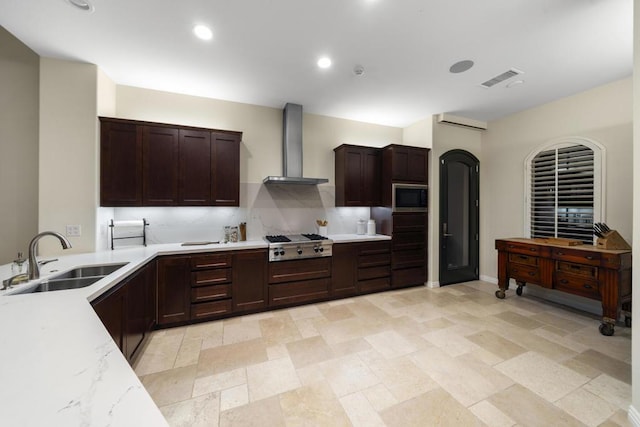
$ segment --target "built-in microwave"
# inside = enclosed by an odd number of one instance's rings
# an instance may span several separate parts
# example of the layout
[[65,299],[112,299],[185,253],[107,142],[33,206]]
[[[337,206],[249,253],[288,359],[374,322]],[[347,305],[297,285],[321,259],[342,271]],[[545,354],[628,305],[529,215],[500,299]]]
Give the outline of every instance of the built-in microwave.
[[394,183],[392,186],[392,208],[393,212],[426,212],[428,208],[428,185],[420,184],[410,184]]

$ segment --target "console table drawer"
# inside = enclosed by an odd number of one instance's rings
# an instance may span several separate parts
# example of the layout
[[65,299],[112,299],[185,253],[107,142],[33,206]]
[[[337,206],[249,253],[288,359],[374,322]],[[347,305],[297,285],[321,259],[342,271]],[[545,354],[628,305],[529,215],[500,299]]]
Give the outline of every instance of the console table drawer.
[[510,266],[509,271],[509,276],[518,281],[537,284],[540,283],[540,273],[539,269],[535,266],[527,265],[520,265],[516,264]]
[[594,266],[579,264],[557,261],[557,266],[556,268],[558,272],[563,272],[581,276],[594,279],[597,279],[598,268]]
[[509,253],[509,262],[520,264],[530,265],[537,266],[539,262],[539,258],[534,256],[521,254]]
[[600,252],[580,250],[560,248],[552,248],[552,258],[558,260],[570,262],[574,263],[585,264],[596,266],[600,264]]
[[593,299],[600,299],[600,296],[598,282],[584,277],[558,272],[557,271],[554,287],[555,289],[582,296]]
[[539,255],[541,250],[539,246],[522,243],[509,242],[507,245],[507,251],[512,253],[516,253],[528,255],[535,255],[533,256]]

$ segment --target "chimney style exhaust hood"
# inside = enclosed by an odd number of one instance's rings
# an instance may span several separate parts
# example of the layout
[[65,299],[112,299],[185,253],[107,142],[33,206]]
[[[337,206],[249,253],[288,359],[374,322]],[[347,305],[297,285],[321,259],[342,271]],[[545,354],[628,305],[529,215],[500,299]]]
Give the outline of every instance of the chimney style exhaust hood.
[[268,176],[263,181],[264,184],[283,184],[314,185],[327,183],[329,179],[321,178],[304,178],[302,175],[303,154],[302,147],[302,106],[297,104],[287,103],[284,108],[283,115],[283,176]]

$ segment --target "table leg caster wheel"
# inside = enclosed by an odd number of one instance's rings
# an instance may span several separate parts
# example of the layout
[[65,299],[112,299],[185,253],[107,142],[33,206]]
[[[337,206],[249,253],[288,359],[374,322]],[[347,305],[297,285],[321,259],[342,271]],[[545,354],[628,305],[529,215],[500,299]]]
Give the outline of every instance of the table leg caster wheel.
[[522,296],[523,291],[523,287],[522,286],[518,286],[516,290],[516,294],[519,296]]
[[602,323],[599,328],[600,333],[603,335],[608,336],[612,336],[614,333],[614,327],[612,324],[606,323]]
[[631,317],[627,316],[625,316],[625,326],[627,327],[631,327],[632,325],[632,321]]
[[504,291],[500,289],[495,292],[495,296],[499,299],[504,299],[505,297],[505,293]]

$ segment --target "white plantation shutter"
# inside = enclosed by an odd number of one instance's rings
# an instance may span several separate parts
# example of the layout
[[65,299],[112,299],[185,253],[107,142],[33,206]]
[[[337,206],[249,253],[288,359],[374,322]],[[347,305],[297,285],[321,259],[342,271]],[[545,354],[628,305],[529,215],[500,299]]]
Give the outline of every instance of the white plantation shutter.
[[539,152],[531,161],[530,228],[531,237],[562,237],[582,240],[586,243],[593,243],[593,238],[595,178],[594,150],[586,146],[578,144],[569,146],[565,145]]

